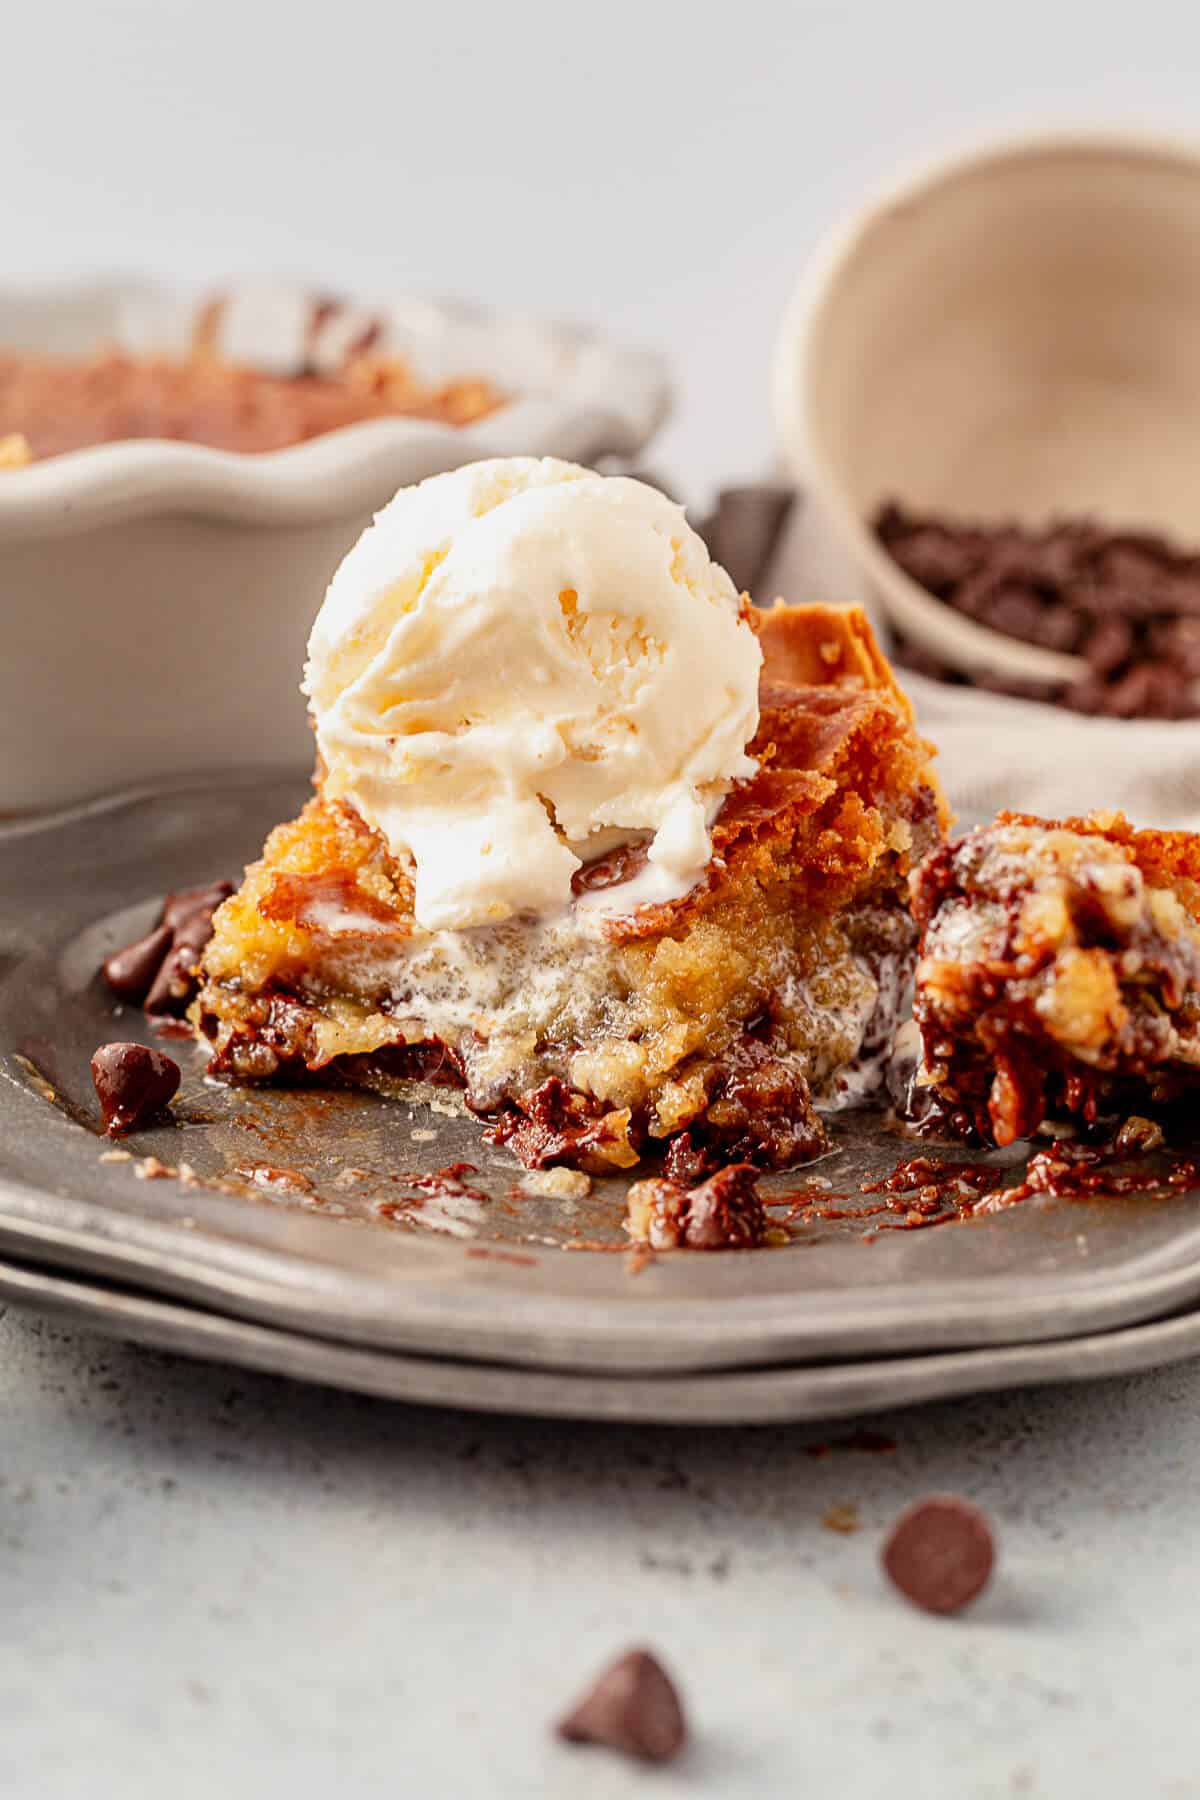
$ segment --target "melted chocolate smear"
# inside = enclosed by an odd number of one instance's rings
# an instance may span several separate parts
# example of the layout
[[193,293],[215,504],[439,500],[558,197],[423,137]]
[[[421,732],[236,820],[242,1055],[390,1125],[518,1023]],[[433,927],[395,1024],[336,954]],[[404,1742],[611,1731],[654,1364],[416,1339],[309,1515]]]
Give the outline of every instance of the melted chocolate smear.
[[378,1216],[396,1222],[411,1222],[413,1213],[420,1210],[424,1200],[445,1201],[465,1200],[484,1206],[490,1204],[489,1197],[485,1192],[464,1180],[465,1176],[479,1173],[476,1166],[466,1162],[455,1162],[428,1174],[415,1171],[398,1174],[394,1178],[398,1185],[412,1189],[414,1194],[405,1199],[381,1202],[375,1208]]
[[[992,1214],[1039,1196],[1067,1200],[1135,1195],[1153,1202],[1200,1185],[1200,1153],[1171,1151],[1156,1166],[1147,1166],[1147,1154],[1158,1150],[1158,1140],[1149,1133],[1143,1141],[1123,1130],[1103,1144],[1060,1142],[1032,1153],[1018,1180],[1010,1185],[1011,1167],[955,1160],[941,1161],[925,1155],[905,1157],[886,1175],[861,1184],[857,1194],[803,1190],[767,1198],[764,1203],[770,1210],[781,1209],[783,1224],[812,1219],[840,1222],[895,1214],[896,1222],[879,1227],[885,1230],[918,1229]],[[859,1195],[881,1197],[866,1205],[856,1204]]]

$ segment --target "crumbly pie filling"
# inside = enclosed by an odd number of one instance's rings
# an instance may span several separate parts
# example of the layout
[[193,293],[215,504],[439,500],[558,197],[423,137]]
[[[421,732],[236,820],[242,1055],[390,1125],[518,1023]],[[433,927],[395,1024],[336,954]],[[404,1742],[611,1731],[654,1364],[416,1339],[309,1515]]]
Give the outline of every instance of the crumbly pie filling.
[[924,1039],[924,1094],[957,1129],[1008,1144],[1050,1119],[1077,1117],[1089,1123],[1108,1111],[1164,1106],[1200,1085],[1200,852],[1191,833],[1135,831],[1118,815],[1099,815],[1058,823],[1003,813],[996,822],[936,851],[914,880],[914,912],[923,931],[914,1010]]
[[218,911],[192,1019],[213,1048],[213,1072],[234,1079],[342,1079],[393,1090],[431,1081],[454,1086],[531,1167],[563,1162],[594,1171],[632,1166],[646,1149],[665,1143],[674,1172],[693,1178],[735,1156],[774,1168],[814,1155],[827,1141],[818,1108],[853,1097],[855,1069],[869,1070],[897,1012],[916,943],[907,901],[907,875],[938,837],[943,808],[924,744],[861,615],[798,607],[766,615],[759,628],[766,655],[755,776],[730,792],[713,826],[713,859],[699,888],[682,899],[621,912],[621,886],[636,881],[638,853],[624,846],[584,874],[564,913],[457,931],[423,931],[412,918],[411,877],[347,803],[316,796],[298,819],[277,829],[238,893]]

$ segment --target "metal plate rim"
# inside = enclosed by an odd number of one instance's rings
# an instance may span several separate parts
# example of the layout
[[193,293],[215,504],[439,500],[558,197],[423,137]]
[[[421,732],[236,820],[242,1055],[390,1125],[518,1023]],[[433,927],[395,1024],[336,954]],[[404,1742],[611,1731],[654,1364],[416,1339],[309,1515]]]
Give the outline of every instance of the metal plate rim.
[[[295,1214],[266,1216],[245,1203],[199,1190],[163,1203],[157,1217],[139,1217],[135,1204],[80,1198],[83,1163],[72,1144],[80,1129],[18,1082],[0,1081],[0,1133],[17,1145],[35,1133],[46,1150],[35,1187],[0,1164],[0,1247],[28,1259],[83,1269],[332,1340],[583,1371],[711,1370],[790,1360],[1065,1338],[1162,1314],[1200,1297],[1200,1209],[1157,1244],[1133,1244],[1108,1271],[1082,1260],[1026,1266],[1015,1242],[1012,1267],[988,1282],[967,1268],[951,1278],[805,1286],[806,1251],[663,1257],[635,1279],[618,1256],[593,1257],[530,1245],[532,1267],[515,1269],[513,1259],[469,1262],[457,1240],[394,1235],[379,1266],[330,1220]],[[184,853],[207,859],[212,850],[193,843],[195,818],[245,821],[259,843],[256,812],[273,813],[286,777],[248,771],[231,778],[197,776],[114,795],[0,836],[0,955],[11,946],[15,964],[0,984],[2,997],[37,936],[28,914],[30,857],[47,901],[64,875],[100,853],[105,878],[126,904],[150,891],[122,889],[169,852],[176,878]],[[948,1228],[958,1233],[1013,1231],[1014,1213]],[[734,1292],[749,1267],[759,1291]]]
[[1170,1366],[1200,1355],[1200,1309],[1109,1333],[1092,1333],[1051,1342],[839,1363],[669,1375],[585,1374],[440,1359],[350,1346],[257,1324],[135,1292],[121,1292],[33,1267],[0,1261],[0,1303],[175,1354],[400,1402],[499,1413],[616,1423],[704,1427],[762,1425],[840,1419],[1018,1387],[1097,1380]]

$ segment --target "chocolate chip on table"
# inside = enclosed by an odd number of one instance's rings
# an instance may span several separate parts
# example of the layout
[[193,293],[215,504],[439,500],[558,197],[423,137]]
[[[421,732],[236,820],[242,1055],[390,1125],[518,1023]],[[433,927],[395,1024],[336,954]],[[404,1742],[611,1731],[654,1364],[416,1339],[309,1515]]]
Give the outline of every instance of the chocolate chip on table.
[[949,1495],[924,1498],[907,1509],[894,1524],[882,1551],[883,1566],[892,1583],[916,1606],[932,1613],[949,1614],[962,1610],[980,1594],[991,1576],[995,1558],[993,1534],[985,1514],[965,1499]]
[[103,975],[110,988],[122,999],[137,1003],[144,1000],[152,985],[172,941],[172,933],[164,923],[144,937],[112,954],[103,963]]
[[116,1137],[134,1130],[165,1108],[178,1090],[181,1074],[179,1066],[162,1052],[131,1042],[113,1042],[100,1047],[91,1059],[92,1080],[100,1103],[104,1130],[109,1136]]
[[613,1663],[557,1727],[559,1736],[570,1742],[600,1744],[647,1761],[668,1761],[680,1753],[686,1740],[686,1723],[677,1690],[658,1660],[648,1650],[634,1649]]

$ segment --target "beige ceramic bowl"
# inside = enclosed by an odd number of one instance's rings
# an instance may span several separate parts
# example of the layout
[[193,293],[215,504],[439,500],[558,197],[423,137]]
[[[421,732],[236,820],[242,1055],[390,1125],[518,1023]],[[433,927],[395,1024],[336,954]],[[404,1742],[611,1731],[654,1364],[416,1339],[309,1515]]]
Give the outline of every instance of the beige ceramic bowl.
[[981,627],[933,599],[894,564],[870,534],[869,521],[884,499],[971,519],[1039,524],[1057,513],[1096,514],[1115,524],[1162,528],[1186,545],[1200,542],[1200,156],[1185,146],[1136,138],[1075,133],[994,144],[939,164],[864,209],[824,245],[802,282],[784,322],[775,365],[776,420],[786,455],[840,557],[849,597],[874,597],[907,636],[958,667],[1057,680],[1082,671],[1079,659],[1028,646]]

